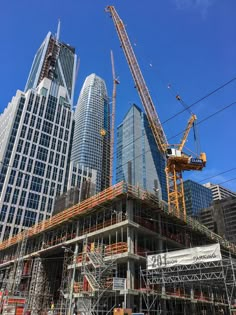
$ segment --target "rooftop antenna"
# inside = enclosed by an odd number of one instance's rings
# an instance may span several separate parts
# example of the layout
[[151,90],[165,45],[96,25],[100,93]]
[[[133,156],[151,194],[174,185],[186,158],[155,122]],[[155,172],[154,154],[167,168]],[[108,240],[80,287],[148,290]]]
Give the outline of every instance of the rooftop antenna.
[[60,19],[58,19],[58,23],[56,37],[57,42],[59,40],[60,32],[60,28],[61,24]]

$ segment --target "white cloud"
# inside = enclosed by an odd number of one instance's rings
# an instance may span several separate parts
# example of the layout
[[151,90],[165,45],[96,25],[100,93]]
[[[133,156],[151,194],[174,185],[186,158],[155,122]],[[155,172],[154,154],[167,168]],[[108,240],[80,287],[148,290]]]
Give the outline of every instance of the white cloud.
[[206,18],[207,12],[209,8],[213,4],[214,0],[174,0],[176,5],[177,9],[183,10],[187,9],[191,9],[198,10],[201,14],[203,18]]

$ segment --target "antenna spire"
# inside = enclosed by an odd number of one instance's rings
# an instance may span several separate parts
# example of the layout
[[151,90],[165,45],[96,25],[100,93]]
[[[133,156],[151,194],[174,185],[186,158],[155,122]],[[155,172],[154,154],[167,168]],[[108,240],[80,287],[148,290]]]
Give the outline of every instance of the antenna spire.
[[60,36],[60,28],[61,24],[60,19],[58,19],[58,23],[56,36],[56,40],[58,41]]

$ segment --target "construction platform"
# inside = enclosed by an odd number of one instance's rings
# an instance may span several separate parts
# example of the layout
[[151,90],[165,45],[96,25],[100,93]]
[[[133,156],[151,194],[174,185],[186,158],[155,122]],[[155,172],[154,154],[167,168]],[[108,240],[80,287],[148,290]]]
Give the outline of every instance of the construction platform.
[[[140,312],[152,315],[161,314],[233,314],[235,292],[234,288],[235,282],[234,278],[236,247],[191,218],[184,220],[169,212],[166,203],[158,199],[155,195],[121,182],[86,200],[54,216],[3,242],[0,246],[0,284],[4,296],[23,296],[26,301],[26,308],[34,315],[45,311],[52,310],[61,314],[66,314],[69,310],[84,314],[112,314],[115,307],[131,308],[135,312]],[[224,261],[220,266],[199,266],[196,270],[190,269],[186,270],[190,280],[186,284],[177,276],[174,281],[165,284],[151,281],[146,269],[146,256],[152,254],[215,243],[219,243]],[[208,267],[208,277],[197,279],[193,276]],[[220,267],[223,271],[217,279],[217,286],[213,275]],[[177,269],[170,272],[176,276],[181,272]]]

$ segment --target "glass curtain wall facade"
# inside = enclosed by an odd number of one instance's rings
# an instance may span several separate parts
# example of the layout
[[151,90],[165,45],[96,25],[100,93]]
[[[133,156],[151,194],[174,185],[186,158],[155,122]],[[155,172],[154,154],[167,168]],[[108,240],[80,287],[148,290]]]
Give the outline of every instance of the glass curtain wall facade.
[[110,111],[106,86],[104,80],[93,73],[86,78],[79,96],[74,117],[74,132],[71,157],[71,161],[92,169],[97,171],[96,188],[96,192],[100,192],[109,186],[110,170]]
[[124,180],[130,183],[130,184],[139,186],[142,188],[158,195],[160,199],[167,201],[167,192],[165,170],[165,162],[158,149],[151,130],[146,116],[137,105],[132,105],[125,117],[122,123],[118,126],[117,133],[117,150],[116,173],[116,182]]
[[0,186],[0,241],[9,237],[30,226],[47,218],[52,214],[55,196],[63,192],[64,182],[68,160],[69,140],[71,136],[72,118],[72,113],[69,105],[66,101],[66,92],[65,88],[50,80],[45,78],[40,84],[36,90],[29,89],[26,93],[19,91],[13,99],[0,117],[1,143],[1,153]]
[[187,216],[188,215],[195,217],[199,217],[201,209],[209,207],[212,203],[213,202],[212,191],[208,188],[207,188],[202,185],[195,182],[191,180],[188,180],[184,181],[184,186],[185,200]]

